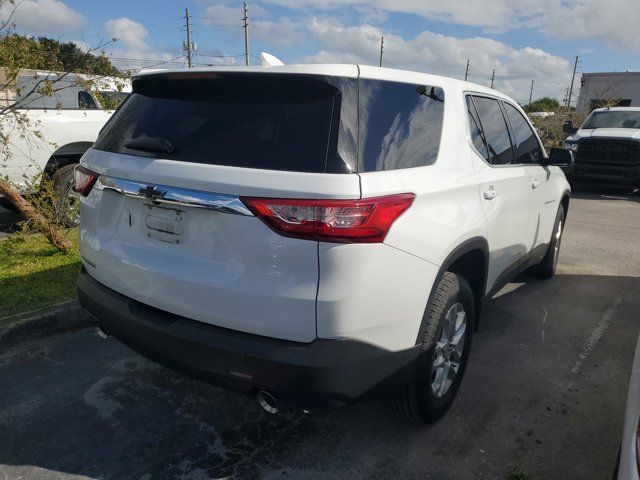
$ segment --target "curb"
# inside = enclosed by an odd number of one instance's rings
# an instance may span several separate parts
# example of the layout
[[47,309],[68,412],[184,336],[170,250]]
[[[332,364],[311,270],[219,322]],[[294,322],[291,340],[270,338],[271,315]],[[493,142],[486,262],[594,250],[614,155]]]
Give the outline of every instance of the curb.
[[4,326],[0,326],[0,351],[21,342],[94,325],[94,321],[82,308],[76,299],[35,311],[29,312],[5,319],[3,323],[7,322]]

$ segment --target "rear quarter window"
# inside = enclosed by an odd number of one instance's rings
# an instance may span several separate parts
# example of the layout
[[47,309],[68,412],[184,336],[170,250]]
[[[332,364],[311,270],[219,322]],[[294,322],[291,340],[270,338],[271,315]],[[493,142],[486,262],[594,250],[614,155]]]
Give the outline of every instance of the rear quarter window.
[[360,117],[359,140],[359,171],[366,172],[399,169],[431,165],[436,161],[440,144],[444,110],[444,92],[441,88],[433,86],[373,80],[359,79],[359,109]]

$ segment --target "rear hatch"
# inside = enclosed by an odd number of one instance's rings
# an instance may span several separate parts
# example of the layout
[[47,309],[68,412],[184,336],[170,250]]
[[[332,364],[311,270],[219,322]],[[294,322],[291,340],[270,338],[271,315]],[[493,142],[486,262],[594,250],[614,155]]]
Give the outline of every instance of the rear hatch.
[[240,197],[345,199],[361,197],[358,176],[352,173],[356,166],[354,118],[357,68],[347,67],[338,75],[249,72],[192,72],[158,73],[137,78],[133,83],[133,92],[108,123],[93,148],[84,156],[81,164],[100,175],[93,189],[82,201],[81,252],[86,270],[97,280],[116,291],[151,306],[203,322],[265,336],[307,342],[316,338],[316,297],[318,285],[318,242],[279,235],[253,214]]

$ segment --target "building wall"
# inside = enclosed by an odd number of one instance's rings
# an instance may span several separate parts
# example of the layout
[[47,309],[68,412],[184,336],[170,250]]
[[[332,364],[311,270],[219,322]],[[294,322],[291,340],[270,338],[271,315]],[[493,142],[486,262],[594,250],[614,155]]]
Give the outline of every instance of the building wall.
[[621,100],[623,106],[640,106],[640,72],[614,72],[610,73],[582,73],[581,86],[576,107],[579,112],[588,113],[593,109],[598,107],[598,101],[607,100]]

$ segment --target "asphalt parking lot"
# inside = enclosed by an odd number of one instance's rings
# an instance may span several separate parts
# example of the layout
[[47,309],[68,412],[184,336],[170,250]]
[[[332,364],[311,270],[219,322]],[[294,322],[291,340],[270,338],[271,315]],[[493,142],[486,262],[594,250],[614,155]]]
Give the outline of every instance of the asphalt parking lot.
[[582,195],[572,200],[557,277],[545,282],[523,275],[486,303],[463,386],[452,409],[444,419],[430,427],[407,425],[387,416],[381,404],[366,404],[310,415],[293,414],[272,416],[262,412],[255,401],[187,378],[146,361],[111,338],[103,339],[90,329],[52,337],[36,343],[22,345],[0,355],[0,477],[51,479],[154,479],[265,478],[326,479],[335,478],[506,479],[511,472],[521,479],[609,479],[613,472],[621,434],[628,379],[640,322],[640,197],[597,196]]

